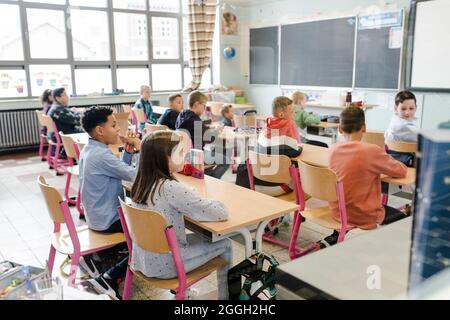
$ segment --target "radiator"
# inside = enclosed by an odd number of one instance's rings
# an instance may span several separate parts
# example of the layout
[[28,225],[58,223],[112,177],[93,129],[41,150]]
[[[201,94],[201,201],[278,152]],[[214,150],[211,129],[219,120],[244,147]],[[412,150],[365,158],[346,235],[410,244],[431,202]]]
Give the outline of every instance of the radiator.
[[22,111],[12,111],[0,112],[0,149],[10,149],[29,146],[39,145],[39,140],[40,130],[36,112],[33,110],[24,110]]

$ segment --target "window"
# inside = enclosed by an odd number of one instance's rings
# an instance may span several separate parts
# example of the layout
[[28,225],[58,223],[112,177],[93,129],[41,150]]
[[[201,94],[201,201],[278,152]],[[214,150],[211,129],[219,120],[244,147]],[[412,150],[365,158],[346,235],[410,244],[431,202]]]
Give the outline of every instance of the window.
[[77,6],[83,6],[96,7],[100,7],[104,8],[107,7],[107,0],[70,0],[70,5]]
[[151,11],[170,12],[177,13],[180,11],[179,4],[179,0],[149,0],[149,4],[150,10]]
[[[178,20],[174,18],[152,17],[152,28],[153,50],[153,59],[179,59],[179,51],[178,24]],[[157,55],[158,51],[165,51],[168,53],[165,55]],[[166,24],[166,27],[162,26]]]
[[71,9],[71,21],[74,56],[75,60],[86,61],[106,61],[110,59],[110,49],[107,13],[101,11],[85,10]]
[[116,8],[123,9],[142,10],[146,10],[146,0],[113,0],[113,7]]
[[[211,86],[212,80],[211,82],[212,78],[211,70],[212,69],[208,68],[204,71],[202,78],[202,80],[200,85],[200,89],[207,89]],[[184,70],[184,86],[186,87],[192,80],[192,75],[191,71],[189,67],[185,67]]]
[[146,68],[118,68],[117,73],[118,89],[123,89],[126,93],[134,92],[138,92],[141,85],[149,84],[149,70]]
[[156,91],[181,90],[182,89],[181,72],[181,66],[178,64],[152,64],[152,78],[153,90]]
[[25,0],[25,2],[43,3],[48,4],[57,4],[62,5],[66,4],[66,1],[64,0]]
[[10,5],[0,4],[0,60],[24,60],[23,45],[21,31],[21,25],[19,13],[19,6],[15,5]]
[[67,53],[66,36],[64,18],[64,12],[59,10],[27,9],[27,15],[29,39],[30,44],[31,58],[36,58],[49,59],[47,58],[63,59],[67,58]]
[[[82,95],[98,92],[111,92],[116,89],[122,89],[126,92],[136,92],[141,84],[151,84],[155,91],[181,90],[190,78],[190,70],[185,68],[189,59],[188,4],[190,0],[0,0],[0,99],[40,96],[44,89],[49,88],[66,87],[69,94]],[[202,83],[202,88],[207,87],[210,76],[208,69]]]
[[77,94],[83,94],[102,93],[102,91],[105,93],[112,93],[112,84],[111,69],[75,69],[75,81]]
[[25,70],[0,70],[0,98],[11,97],[22,97],[27,96],[28,90],[26,80],[26,75]]
[[116,56],[117,60],[148,60],[148,53],[147,34],[140,32],[141,27],[138,24],[146,24],[146,16],[138,14],[119,13],[115,12],[114,15],[114,24],[115,40]]
[[71,71],[69,65],[30,65],[30,70],[31,90],[33,96],[40,96],[45,89],[54,89],[60,87],[64,87],[68,94],[72,94],[72,88]]

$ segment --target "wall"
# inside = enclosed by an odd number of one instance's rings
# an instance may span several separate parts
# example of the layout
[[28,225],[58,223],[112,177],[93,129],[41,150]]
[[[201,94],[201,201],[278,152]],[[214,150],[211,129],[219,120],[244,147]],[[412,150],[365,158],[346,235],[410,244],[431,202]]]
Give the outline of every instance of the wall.
[[[298,19],[315,17],[319,19],[326,16],[338,16],[344,14],[355,14],[366,11],[393,8],[406,8],[406,18],[409,14],[410,0],[395,0],[386,5],[383,1],[371,0],[341,0],[337,1],[323,0],[283,0],[260,4],[256,3],[244,4],[240,0],[234,7],[234,11],[237,16],[239,25],[239,36],[220,36],[220,52],[216,52],[216,58],[220,53],[220,82],[225,85],[238,85],[245,89],[248,100],[257,106],[259,113],[264,114],[270,113],[271,99],[286,92],[281,87],[276,85],[248,85],[249,27],[273,25]],[[415,92],[418,99],[417,125],[424,129],[434,129],[440,123],[450,119],[450,93],[437,93]],[[368,111],[366,116],[369,129],[385,130],[393,113],[393,104],[395,92],[389,91],[359,91],[361,95],[365,96],[369,103],[380,104],[379,108]],[[227,61],[221,53],[222,49],[229,45],[235,46],[237,53],[236,58]],[[310,109],[317,112],[329,114],[336,114],[339,110],[325,109]],[[222,1],[222,6],[227,3],[227,1]]]

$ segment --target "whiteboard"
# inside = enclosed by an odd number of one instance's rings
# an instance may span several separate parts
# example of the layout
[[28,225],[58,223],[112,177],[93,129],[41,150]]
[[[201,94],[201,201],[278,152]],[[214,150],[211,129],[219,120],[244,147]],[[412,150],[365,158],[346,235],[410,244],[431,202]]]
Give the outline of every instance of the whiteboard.
[[445,90],[450,90],[450,1],[448,0],[435,0],[414,3],[415,7],[415,17],[411,17],[414,22],[412,26],[413,37],[411,37],[412,49],[410,57],[410,82],[408,87],[412,89]]

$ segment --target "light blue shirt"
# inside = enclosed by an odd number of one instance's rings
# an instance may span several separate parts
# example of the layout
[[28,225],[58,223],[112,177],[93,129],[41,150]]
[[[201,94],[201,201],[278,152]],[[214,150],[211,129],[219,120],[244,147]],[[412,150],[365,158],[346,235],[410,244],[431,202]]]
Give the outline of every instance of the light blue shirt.
[[119,196],[123,197],[122,180],[133,181],[136,174],[136,169],[131,166],[132,155],[123,152],[122,160],[119,160],[111,151],[106,144],[90,138],[87,144],[81,152],[79,165],[80,175],[81,200],[85,213],[86,221],[90,229],[101,231],[107,230],[111,225],[119,219],[117,209],[120,205],[118,198]]

